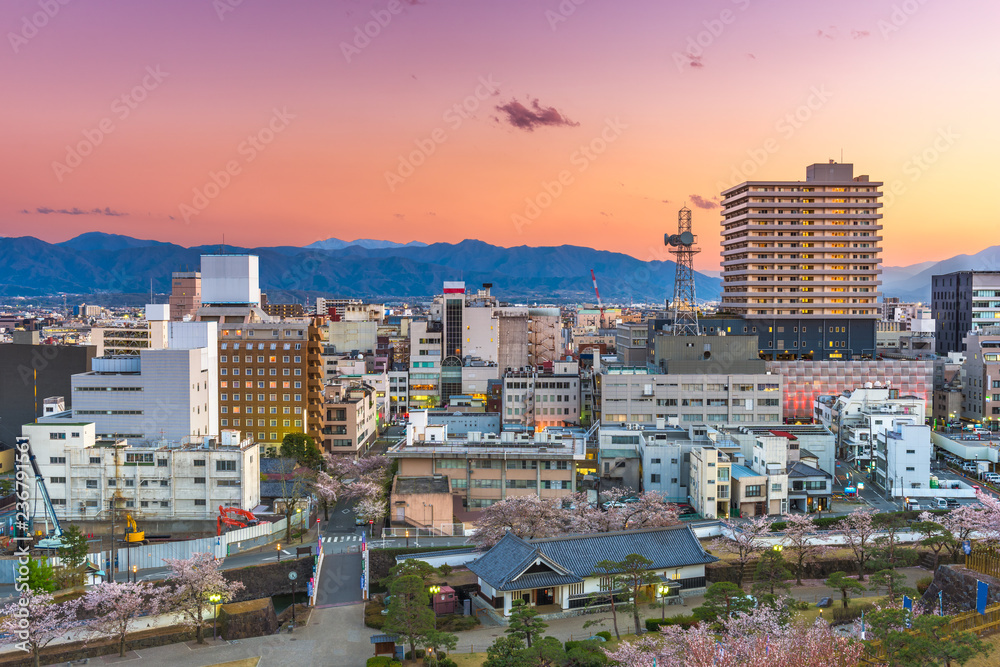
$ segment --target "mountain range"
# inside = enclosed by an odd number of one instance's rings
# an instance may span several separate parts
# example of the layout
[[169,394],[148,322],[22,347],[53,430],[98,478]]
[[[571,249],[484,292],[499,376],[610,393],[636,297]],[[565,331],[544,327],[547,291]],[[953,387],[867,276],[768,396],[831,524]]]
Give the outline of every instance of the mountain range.
[[[661,303],[672,296],[675,268],[673,261],[641,261],[629,255],[570,245],[547,247],[498,247],[475,239],[452,243],[395,242],[366,239],[348,241],[332,238],[303,247],[287,246],[248,248],[225,246],[223,252],[257,254],[260,258],[261,285],[272,301],[303,300],[319,295],[382,299],[427,297],[440,292],[443,280],[465,280],[470,288],[485,282],[493,283],[495,294],[510,300],[553,302],[591,302],[595,299],[589,272],[594,269],[604,302]],[[198,269],[201,255],[220,252],[220,245],[184,247],[172,243],[90,231],[61,243],[48,243],[33,237],[0,237],[0,295],[40,296],[61,293],[79,294],[124,293],[169,292],[171,272]],[[906,266],[883,268],[881,292],[908,301],[930,301],[931,275],[963,270],[1000,270],[1000,245],[976,253]],[[722,286],[716,271],[694,275],[698,300],[718,300]]]
[[[494,284],[493,292],[504,299],[526,302],[594,302],[590,270],[595,270],[603,301],[661,303],[672,296],[676,265],[671,261],[641,261],[629,255],[574,246],[503,248],[472,239],[457,243],[409,244],[368,240],[347,242],[331,239],[304,247],[282,246],[258,248],[224,247],[223,252],[259,255],[261,286],[272,302],[301,301],[318,295],[384,299],[426,297],[439,293],[444,280],[463,280],[472,288],[486,282]],[[33,237],[0,237],[0,295],[107,294],[169,292],[171,272],[198,269],[201,255],[221,251],[218,245],[190,247],[92,231],[61,243],[51,244]],[[695,273],[698,300],[717,300],[720,293],[720,279]]]

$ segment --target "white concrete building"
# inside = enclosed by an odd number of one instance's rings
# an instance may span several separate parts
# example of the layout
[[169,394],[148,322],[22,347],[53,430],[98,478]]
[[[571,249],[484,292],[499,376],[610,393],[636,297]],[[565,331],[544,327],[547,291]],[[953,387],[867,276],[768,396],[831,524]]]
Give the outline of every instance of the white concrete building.
[[729,455],[714,446],[694,447],[690,454],[690,502],[694,509],[706,519],[728,518],[730,511],[731,485],[731,463]]
[[578,362],[554,362],[551,373],[532,368],[526,371],[511,371],[504,374],[503,381],[502,415],[505,424],[517,424],[538,429],[550,426],[567,426],[579,424],[581,415],[581,384]]
[[930,489],[930,462],[933,456],[930,432],[930,427],[922,424],[896,424],[893,429],[877,433],[874,456],[874,481],[893,497],[921,496],[925,497],[939,494],[937,489]]
[[[143,441],[123,439],[104,440],[96,437],[94,423],[77,421],[69,411],[41,418],[37,423],[23,425],[22,430],[36,456],[55,510],[61,520],[106,519],[113,503],[136,518],[211,520],[216,516],[220,505],[252,509],[260,503],[260,469],[258,445],[250,437],[243,439],[239,431],[223,431],[221,439],[204,438],[199,442],[158,445]],[[37,488],[30,484],[29,506],[33,506]]]

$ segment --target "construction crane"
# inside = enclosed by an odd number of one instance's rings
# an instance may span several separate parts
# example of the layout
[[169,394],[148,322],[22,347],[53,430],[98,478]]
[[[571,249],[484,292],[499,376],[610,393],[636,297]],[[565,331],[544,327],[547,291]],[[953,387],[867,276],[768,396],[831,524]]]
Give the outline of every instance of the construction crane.
[[36,457],[27,438],[17,438],[16,441],[19,451],[22,443],[26,447],[34,474],[36,486],[42,498],[47,516],[52,518],[54,529],[49,534],[38,541],[35,546],[40,549],[57,549],[63,546],[62,536],[63,532],[62,528],[54,509],[45,484],[44,478],[39,469]]
[[600,322],[598,328],[604,327],[604,315],[605,311],[603,306],[599,292],[595,273],[593,269],[591,269],[592,280],[597,300],[597,304],[600,312]]
[[126,525],[125,538],[127,543],[132,544],[141,544],[145,543],[145,532],[139,530],[135,521],[131,513],[126,513]]

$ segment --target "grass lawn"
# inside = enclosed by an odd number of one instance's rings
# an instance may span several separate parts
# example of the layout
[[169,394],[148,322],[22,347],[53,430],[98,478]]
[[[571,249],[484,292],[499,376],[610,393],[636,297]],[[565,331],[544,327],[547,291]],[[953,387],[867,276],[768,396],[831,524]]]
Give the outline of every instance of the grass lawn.
[[487,657],[486,652],[480,653],[466,653],[462,654],[456,653],[449,654],[448,657],[454,661],[458,667],[480,667]]
[[1000,635],[994,635],[985,639],[984,642],[992,646],[994,650],[987,656],[979,656],[965,663],[965,667],[992,667],[997,664],[1000,657]]

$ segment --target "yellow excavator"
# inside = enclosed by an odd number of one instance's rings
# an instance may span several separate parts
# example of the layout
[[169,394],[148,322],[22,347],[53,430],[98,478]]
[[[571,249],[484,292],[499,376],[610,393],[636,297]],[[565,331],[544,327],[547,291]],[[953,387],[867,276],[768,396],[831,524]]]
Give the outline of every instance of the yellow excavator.
[[145,532],[139,530],[135,521],[130,512],[125,514],[127,523],[126,532],[126,542],[130,544],[142,544],[145,540]]

